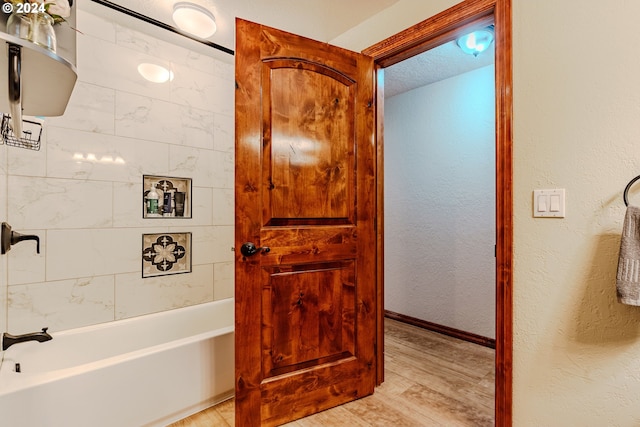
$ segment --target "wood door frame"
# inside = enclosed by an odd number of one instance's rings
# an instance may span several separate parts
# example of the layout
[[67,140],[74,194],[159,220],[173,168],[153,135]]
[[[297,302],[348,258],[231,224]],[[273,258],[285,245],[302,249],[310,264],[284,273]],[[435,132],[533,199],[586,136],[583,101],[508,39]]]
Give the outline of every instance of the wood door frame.
[[512,426],[512,378],[513,328],[512,251],[513,242],[512,143],[512,80],[512,25],[511,0],[467,0],[365,49],[362,53],[374,57],[377,74],[376,78],[377,86],[377,153],[378,157],[377,202],[377,298],[378,321],[377,334],[377,366],[378,384],[382,383],[384,376],[384,266],[383,249],[384,219],[383,166],[384,68],[456,38],[477,27],[495,23],[495,54],[496,162],[496,333],[495,426],[500,427]]

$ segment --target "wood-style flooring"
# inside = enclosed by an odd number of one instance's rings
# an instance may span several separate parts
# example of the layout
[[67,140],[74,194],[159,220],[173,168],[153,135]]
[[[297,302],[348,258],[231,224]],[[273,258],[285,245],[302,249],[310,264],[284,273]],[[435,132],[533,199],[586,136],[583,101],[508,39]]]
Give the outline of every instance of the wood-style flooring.
[[[442,426],[451,427],[470,426],[477,427],[494,425],[494,390],[495,376],[494,363],[495,351],[491,349],[412,326],[390,319],[385,319],[385,381],[371,396],[286,424],[287,427],[340,427],[344,426],[363,427],[421,427]],[[234,427],[234,401],[230,400],[170,425],[174,427]]]

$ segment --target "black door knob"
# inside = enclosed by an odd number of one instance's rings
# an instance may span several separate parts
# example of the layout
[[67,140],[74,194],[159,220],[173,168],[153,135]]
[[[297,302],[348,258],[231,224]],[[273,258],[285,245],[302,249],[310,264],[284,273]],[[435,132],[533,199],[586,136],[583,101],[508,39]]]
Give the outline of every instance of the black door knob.
[[242,255],[246,257],[249,257],[254,255],[260,252],[267,253],[270,251],[270,247],[256,247],[255,243],[250,242],[247,242],[243,243],[240,249]]

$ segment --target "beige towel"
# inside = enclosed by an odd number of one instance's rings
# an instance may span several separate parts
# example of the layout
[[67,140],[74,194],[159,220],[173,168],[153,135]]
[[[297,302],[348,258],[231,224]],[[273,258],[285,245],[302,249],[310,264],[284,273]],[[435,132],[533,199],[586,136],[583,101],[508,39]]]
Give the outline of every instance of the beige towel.
[[632,206],[628,206],[624,220],[619,257],[616,286],[618,302],[630,305],[640,306],[640,207]]

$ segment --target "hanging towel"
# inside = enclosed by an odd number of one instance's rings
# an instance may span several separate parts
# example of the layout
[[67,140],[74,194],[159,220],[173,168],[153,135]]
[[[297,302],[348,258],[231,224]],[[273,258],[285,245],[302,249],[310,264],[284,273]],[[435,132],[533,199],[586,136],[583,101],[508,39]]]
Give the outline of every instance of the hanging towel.
[[628,206],[624,221],[619,256],[616,285],[618,301],[624,304],[640,306],[640,207],[632,206]]

